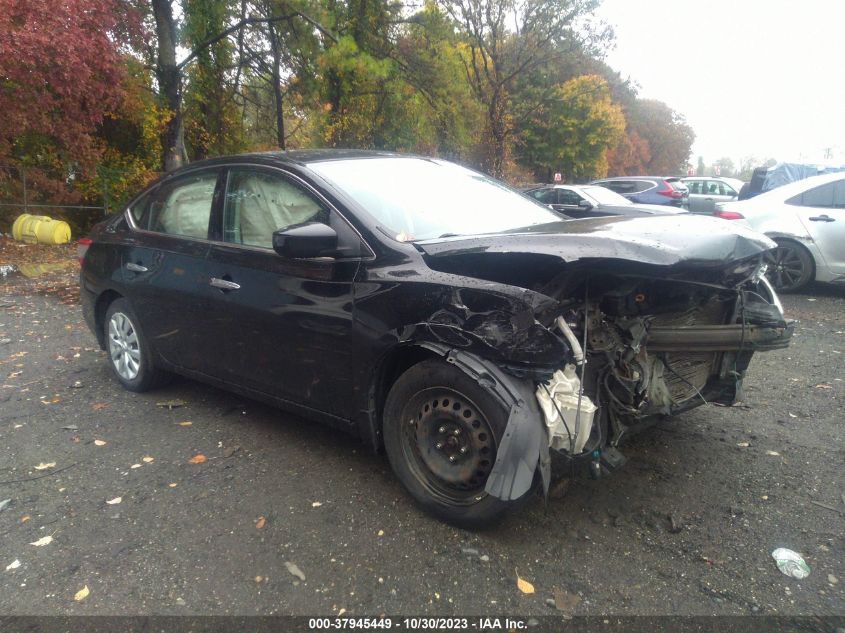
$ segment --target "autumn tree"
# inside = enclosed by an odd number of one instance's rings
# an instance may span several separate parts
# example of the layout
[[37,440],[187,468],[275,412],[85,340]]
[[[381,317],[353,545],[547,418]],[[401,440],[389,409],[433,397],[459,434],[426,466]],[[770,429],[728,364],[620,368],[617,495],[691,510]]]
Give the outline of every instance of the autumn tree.
[[651,159],[651,153],[648,142],[633,129],[628,128],[617,144],[608,150],[607,157],[608,168],[607,175],[612,176],[635,175],[641,175],[646,173]]
[[122,23],[132,23],[114,0],[66,0],[60,3],[49,0],[0,0],[0,154],[0,165],[29,166],[30,177],[42,192],[57,196],[64,192],[67,178],[89,173],[103,150],[96,137],[97,128],[102,124],[105,114],[119,107],[123,96],[122,83],[124,72],[120,51],[113,37]]
[[648,143],[650,158],[646,164],[644,171],[654,175],[668,175],[685,172],[695,134],[682,115],[676,112],[664,103],[656,100],[638,100],[625,110],[625,114],[629,129],[634,131]]

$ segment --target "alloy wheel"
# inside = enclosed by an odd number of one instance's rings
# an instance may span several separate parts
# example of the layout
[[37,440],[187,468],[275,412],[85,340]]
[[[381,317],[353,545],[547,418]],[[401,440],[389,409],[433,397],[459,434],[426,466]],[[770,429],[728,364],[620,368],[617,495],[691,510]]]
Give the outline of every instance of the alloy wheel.
[[108,330],[108,343],[110,359],[116,371],[121,378],[130,381],[137,377],[140,369],[141,359],[141,352],[137,332],[133,324],[127,315],[121,312],[115,312],[110,318]]
[[781,245],[766,254],[766,262],[768,266],[766,276],[777,290],[786,291],[792,290],[802,285],[806,275],[806,264],[800,253],[795,248],[788,246]]

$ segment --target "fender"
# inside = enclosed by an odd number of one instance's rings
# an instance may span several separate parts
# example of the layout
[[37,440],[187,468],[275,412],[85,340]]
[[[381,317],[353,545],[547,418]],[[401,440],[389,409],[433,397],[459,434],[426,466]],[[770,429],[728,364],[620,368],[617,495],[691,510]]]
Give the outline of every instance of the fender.
[[544,494],[547,495],[550,481],[550,459],[548,433],[534,395],[535,387],[531,381],[511,376],[496,366],[472,354],[435,343],[419,342],[420,346],[439,354],[474,380],[502,404],[509,412],[508,421],[497,454],[496,460],[485,487],[487,493],[505,501],[518,499],[531,489],[535,473],[539,468]]

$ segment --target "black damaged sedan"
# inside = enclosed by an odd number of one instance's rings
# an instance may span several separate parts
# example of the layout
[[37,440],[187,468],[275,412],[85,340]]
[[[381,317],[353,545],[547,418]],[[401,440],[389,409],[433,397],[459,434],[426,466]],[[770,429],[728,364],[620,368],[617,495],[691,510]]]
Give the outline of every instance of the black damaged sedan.
[[124,388],[144,392],[174,372],[243,394],[358,434],[373,450],[384,449],[397,476],[419,504],[440,518],[465,526],[484,526],[525,501],[535,489],[548,490],[551,450],[585,463],[595,474],[618,467],[623,458],[615,448],[635,429],[709,401],[729,405],[741,396],[742,379],[754,352],[787,347],[793,330],[763,274],[763,254],[777,245],[762,235],[700,215],[566,220],[487,176],[441,160],[374,152],[316,150],[235,156],[197,163],[165,176],[134,199],[122,213],[98,225],[85,241],[81,281],[84,315]]

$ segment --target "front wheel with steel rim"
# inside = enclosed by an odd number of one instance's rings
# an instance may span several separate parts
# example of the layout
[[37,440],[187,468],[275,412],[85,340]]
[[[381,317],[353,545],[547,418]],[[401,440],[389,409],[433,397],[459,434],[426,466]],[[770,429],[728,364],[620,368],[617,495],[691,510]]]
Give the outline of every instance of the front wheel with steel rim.
[[109,363],[116,376],[123,386],[129,390],[137,392],[145,391],[161,382],[164,373],[154,366],[148,346],[138,326],[138,321],[128,302],[122,298],[116,300],[109,305],[104,318],[104,335]]
[[777,291],[784,293],[796,292],[807,285],[813,277],[814,265],[811,254],[801,245],[786,240],[778,241],[778,246],[765,254],[765,262],[767,266],[766,276]]
[[493,524],[528,498],[530,491],[522,499],[506,502],[489,495],[483,490],[495,462],[497,448],[507,423],[508,411],[486,391],[459,369],[441,360],[428,360],[411,367],[392,385],[385,404],[383,426],[385,449],[394,472],[413,497],[424,509],[438,517],[461,527],[480,528]]

